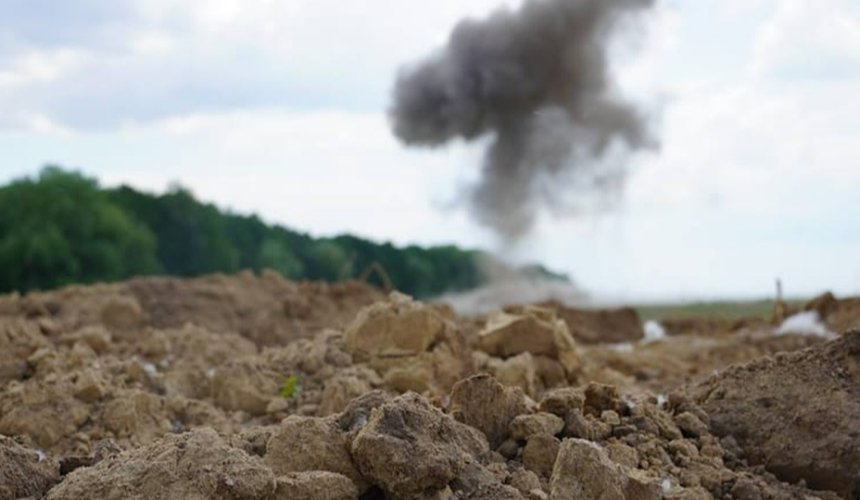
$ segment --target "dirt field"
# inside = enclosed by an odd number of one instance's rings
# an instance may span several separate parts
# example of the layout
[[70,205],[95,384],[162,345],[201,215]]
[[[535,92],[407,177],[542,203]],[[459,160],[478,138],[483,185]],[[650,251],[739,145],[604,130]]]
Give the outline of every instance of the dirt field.
[[420,303],[397,293],[387,296],[360,283],[332,285],[288,282],[276,274],[243,274],[186,280],[159,278],[0,298],[0,498],[103,499],[701,499],[860,498],[860,329],[860,300],[823,296],[790,312],[796,314],[778,325],[762,318],[688,317],[643,325],[635,310],[582,311],[558,304],[514,305],[483,317],[458,317],[445,305]]

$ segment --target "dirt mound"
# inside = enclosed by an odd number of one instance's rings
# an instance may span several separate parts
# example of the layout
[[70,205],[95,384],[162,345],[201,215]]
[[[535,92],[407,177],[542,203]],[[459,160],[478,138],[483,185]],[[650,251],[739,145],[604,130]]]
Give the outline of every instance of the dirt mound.
[[728,335],[739,332],[745,329],[749,329],[766,326],[767,324],[764,320],[756,318],[733,318],[711,317],[683,317],[679,318],[666,318],[660,320],[660,324],[667,335],[671,336],[682,335],[701,335],[705,336],[724,335]]
[[407,498],[434,497],[441,491],[455,492],[461,489],[474,489],[480,485],[470,485],[466,477],[472,468],[480,470],[479,457],[488,450],[486,437],[474,428],[461,424],[430,405],[428,401],[415,394],[407,394],[379,407],[372,412],[368,421],[357,433],[351,444],[351,451],[358,467],[368,480],[396,498]]
[[644,337],[642,322],[637,312],[631,308],[607,309],[586,309],[572,308],[556,301],[549,301],[537,305],[554,310],[559,318],[565,322],[570,332],[577,341],[585,343],[610,343],[631,342],[639,340]]
[[[612,344],[578,342],[556,308],[516,306],[486,317],[461,318],[442,307],[423,304],[399,293],[386,296],[362,285],[295,284],[271,274],[191,279],[147,279],[28,295],[0,297],[0,433],[15,439],[0,438],[0,498],[23,496],[57,498],[409,498],[532,499],[590,497],[600,491],[613,498],[826,498],[830,494],[779,481],[760,464],[793,483],[803,478],[808,486],[855,494],[846,477],[858,472],[846,465],[857,437],[852,431],[857,369],[849,355],[818,337],[776,334],[773,326]],[[813,350],[778,355],[760,371],[764,386],[791,380],[798,393],[762,390],[759,398],[810,397],[810,404],[780,405],[778,416],[754,412],[759,402],[724,408],[707,397],[688,399],[683,391],[731,364],[812,346]],[[791,417],[801,426],[821,416],[820,435],[794,457],[844,479],[818,483],[808,469],[773,468],[778,441],[755,440],[756,436],[773,434]],[[729,388],[745,379],[733,368],[712,383]],[[845,444],[826,447],[828,433],[845,438]],[[746,399],[755,386],[736,393]],[[838,346],[856,342],[850,334]]]
[[137,280],[129,282],[128,288],[151,319],[150,325],[157,328],[176,327],[191,322],[215,332],[230,331],[238,333],[260,345],[272,345],[311,335],[324,328],[342,327],[362,307],[382,298],[381,294],[373,288],[359,282],[349,282],[341,284],[309,283],[295,283],[285,280],[276,273],[266,272],[258,277],[248,272],[234,277],[217,275],[199,280],[179,281],[172,279]]
[[379,374],[390,388],[402,392],[409,390],[420,392],[431,390],[438,393],[445,392],[461,377],[471,370],[471,361],[465,350],[465,338],[459,329],[435,309],[414,301],[410,297],[394,292],[387,300],[362,309],[344,331],[345,348],[357,362],[365,362]]
[[828,292],[813,299],[803,306],[803,311],[817,311],[818,316],[831,331],[840,332],[852,329],[860,329],[860,298],[853,298],[837,299],[832,293]]
[[28,367],[25,360],[40,348],[48,347],[50,343],[45,339],[45,328],[37,322],[16,318],[8,318],[0,317],[0,362],[0,385],[4,385],[9,381],[24,378],[28,373]]
[[528,352],[534,355],[541,355],[557,358],[566,352],[573,350],[575,343],[563,321],[557,319],[553,311],[529,306],[491,316],[488,320],[484,330],[480,332],[477,341],[477,348],[490,355],[505,358]]
[[836,340],[802,351],[782,354],[733,368],[708,380],[693,391],[693,395],[711,417],[713,429],[720,435],[733,436],[744,450],[750,463],[761,464],[785,481],[794,482],[803,480],[812,487],[835,491],[847,498],[855,498],[860,492],[860,331],[851,331]]
[[0,498],[7,499],[23,498],[27,497],[38,498],[43,496],[54,484],[60,480],[60,467],[58,462],[39,451],[25,447],[11,438],[0,435]]
[[622,376],[613,370],[607,371],[588,362],[583,350],[574,340],[563,321],[556,318],[554,310],[532,306],[523,306],[490,316],[483,327],[472,340],[474,367],[477,371],[489,373],[507,385],[521,387],[529,397],[538,398],[547,390],[592,379],[605,380],[616,380]]
[[738,332],[733,334],[719,333],[711,335],[683,335],[656,342],[610,346],[595,346],[586,350],[590,364],[613,370],[624,377],[624,381],[613,381],[618,385],[623,385],[629,389],[644,388],[656,394],[667,393],[685,385],[695,383],[732,364],[745,363],[758,358],[778,353],[799,350],[822,343],[825,339],[815,336],[794,334],[776,335],[769,329]]
[[[299,339],[283,346],[261,349],[237,333],[217,333],[192,325],[166,329],[144,328],[134,336],[114,336],[100,324],[68,332],[45,335],[34,324],[24,323],[29,336],[38,339],[32,348],[22,350],[8,362],[24,366],[0,393],[0,433],[30,436],[41,448],[62,455],[87,455],[101,439],[111,439],[124,449],[148,444],[167,433],[208,425],[226,434],[253,423],[273,424],[292,414],[323,416],[340,412],[354,398],[379,387],[397,391],[415,390],[442,394],[470,370],[471,357],[457,328],[433,309],[395,294],[391,299],[369,307],[355,317],[347,331],[324,330],[311,339]],[[428,340],[402,347],[407,332],[418,339],[426,329]],[[282,392],[290,379],[294,387],[289,393]],[[361,347],[374,346],[370,354]]]
[[[273,428],[251,428],[244,436],[262,435],[266,444],[255,453],[230,444],[211,429],[199,428],[180,435],[169,435],[154,442],[75,469],[49,492],[47,499],[84,498],[315,498],[324,491],[328,498],[350,498],[375,492],[391,499],[447,498],[499,499],[592,498],[809,498],[811,491],[781,483],[771,476],[745,467],[732,450],[709,432],[708,415],[690,401],[676,398],[663,408],[653,401],[627,399],[612,387],[592,384],[582,389],[561,389],[548,395],[538,404],[510,392],[489,377],[481,376],[461,381],[451,398],[455,405],[449,413],[416,394],[360,399],[340,414],[329,417],[289,417]],[[483,404],[464,405],[462,387],[470,387],[468,394],[510,394],[502,397],[482,397]]]
[[274,499],[277,488],[275,476],[260,460],[228,445],[212,429],[200,428],[181,435],[168,436],[150,445],[111,457],[90,467],[82,467],[72,472],[47,495],[48,500],[68,500],[84,498],[125,499],[177,498],[192,499],[199,498]]
[[13,294],[0,298],[0,317],[24,317],[30,319],[43,319],[46,326],[61,331],[75,330],[86,325],[101,325],[116,336],[134,336],[147,327],[158,329],[178,328],[190,323],[216,333],[233,332],[249,339],[259,346],[274,345],[313,335],[323,328],[341,328],[361,308],[384,297],[379,291],[363,283],[349,282],[338,284],[289,282],[276,273],[268,271],[259,276],[246,272],[234,276],[214,275],[191,279],[165,278],[141,278],[122,283],[87,286],[74,286],[46,293],[32,293],[23,298]]

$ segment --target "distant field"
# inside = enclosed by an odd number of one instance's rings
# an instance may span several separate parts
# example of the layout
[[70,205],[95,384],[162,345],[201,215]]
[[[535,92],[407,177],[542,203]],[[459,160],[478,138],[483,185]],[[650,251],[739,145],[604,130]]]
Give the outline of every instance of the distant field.
[[[764,318],[770,318],[773,312],[774,302],[771,298],[762,300],[740,301],[709,301],[667,304],[648,304],[634,306],[644,320],[667,318],[673,318],[697,316],[705,316],[729,318],[748,317],[754,316]],[[804,300],[788,300],[787,305],[792,306],[804,303]]]

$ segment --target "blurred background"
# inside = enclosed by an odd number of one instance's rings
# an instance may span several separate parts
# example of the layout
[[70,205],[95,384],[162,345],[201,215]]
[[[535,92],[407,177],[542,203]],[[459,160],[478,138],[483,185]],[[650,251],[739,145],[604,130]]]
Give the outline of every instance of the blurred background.
[[515,240],[503,238],[470,217],[461,197],[478,179],[485,141],[454,141],[436,149],[407,148],[392,134],[388,114],[397,71],[445,45],[452,27],[465,17],[483,18],[501,7],[518,8],[514,0],[354,1],[5,0],[0,10],[0,291],[43,289],[71,283],[121,279],[142,274],[194,275],[271,267],[292,279],[364,279],[424,297],[467,291],[509,275],[553,283],[553,294],[576,301],[649,303],[706,300],[748,300],[773,297],[775,278],[781,278],[787,295],[803,299],[829,289],[843,295],[860,293],[860,24],[860,5],[852,0],[661,0],[608,49],[616,89],[648,114],[660,148],[629,157],[624,181],[610,201],[584,210],[543,209],[528,232]]

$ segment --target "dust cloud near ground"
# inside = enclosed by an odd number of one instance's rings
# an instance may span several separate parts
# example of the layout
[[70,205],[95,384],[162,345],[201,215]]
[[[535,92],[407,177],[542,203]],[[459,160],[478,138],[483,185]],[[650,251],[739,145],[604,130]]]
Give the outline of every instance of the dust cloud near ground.
[[363,284],[292,283],[273,273],[246,274],[188,279],[149,278],[109,285],[75,286],[53,292],[0,296],[0,498],[103,499],[467,499],[769,499],[856,498],[860,491],[860,336],[860,301],[823,296],[791,314],[814,315],[817,321],[770,322],[756,318],[728,321],[699,318],[643,324],[634,309],[583,310],[554,302],[515,304],[479,315],[460,316],[446,305],[422,303],[397,292],[387,295]]

